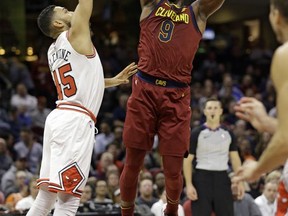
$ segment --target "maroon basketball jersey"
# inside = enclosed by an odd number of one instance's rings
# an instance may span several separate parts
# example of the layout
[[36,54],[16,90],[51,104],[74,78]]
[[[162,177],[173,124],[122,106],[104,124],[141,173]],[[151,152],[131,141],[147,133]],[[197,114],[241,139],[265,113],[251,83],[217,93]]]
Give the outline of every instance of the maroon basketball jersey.
[[191,82],[192,63],[200,41],[202,36],[197,26],[192,6],[180,8],[177,9],[175,5],[170,5],[167,0],[161,0],[151,14],[140,22],[141,31],[140,34],[140,39],[138,49],[139,60],[138,65],[138,69],[146,73],[156,77],[187,83]]

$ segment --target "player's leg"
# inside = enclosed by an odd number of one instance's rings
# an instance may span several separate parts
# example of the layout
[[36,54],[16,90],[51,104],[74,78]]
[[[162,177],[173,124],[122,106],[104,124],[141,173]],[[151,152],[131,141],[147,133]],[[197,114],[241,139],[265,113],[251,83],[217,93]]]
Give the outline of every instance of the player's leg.
[[66,194],[64,193],[58,192],[57,201],[55,205],[55,209],[53,215],[57,216],[62,215],[68,216],[72,216],[76,215],[77,210],[79,205],[80,199],[79,197],[74,196],[70,194]]
[[27,216],[36,216],[34,215],[41,216],[46,216],[50,212],[53,207],[56,200],[57,194],[55,193],[49,192],[47,188],[47,184],[46,186],[42,185],[39,190],[38,194],[32,206],[29,211],[28,210]]
[[182,169],[183,161],[183,157],[169,156],[164,155],[166,156],[163,156],[163,164],[165,179],[165,183],[167,202],[167,206],[165,210],[165,214],[170,215],[177,215],[179,200],[183,187],[183,178],[181,173]]
[[52,192],[48,191],[48,185],[50,173],[51,151],[51,145],[50,141],[52,136],[51,125],[53,125],[53,119],[56,111],[52,111],[47,118],[45,124],[44,134],[43,141],[43,152],[41,165],[40,174],[38,181],[37,181],[40,185],[38,194],[32,206],[27,214],[29,216],[36,216],[34,215],[40,216],[44,215],[46,216],[50,211],[52,207],[53,207],[56,200],[57,194]]
[[132,148],[126,148],[126,156],[125,165],[120,178],[120,186],[121,202],[121,206],[122,216],[133,216],[134,214],[134,201],[136,197],[138,178],[139,173],[143,165],[143,163],[146,152],[145,150],[140,150]]
[[58,200],[55,206],[55,211],[54,215],[75,215],[79,204],[79,199],[81,196],[89,175],[91,160],[93,150],[94,134],[94,128],[92,120],[87,116],[79,112],[63,110],[58,110],[57,119],[60,125],[55,125],[56,130],[54,132],[54,138],[51,142],[51,165],[49,186],[49,190],[58,194]]
[[167,206],[165,212],[168,215],[177,215],[177,211],[180,197],[183,187],[183,179],[182,175],[183,157],[188,152],[188,148],[190,137],[190,119],[191,113],[190,106],[190,88],[160,88],[154,93],[168,96],[162,98],[159,109],[159,113],[162,113],[158,117],[159,153],[163,156],[163,165],[165,177],[167,200]]
[[144,158],[148,150],[152,149],[153,142],[156,129],[156,123],[157,117],[155,111],[155,104],[150,101],[158,101],[149,93],[155,88],[155,86],[145,82],[136,76],[134,75],[132,85],[133,91],[127,103],[127,109],[123,134],[123,141],[126,148],[126,158],[124,167],[120,179],[120,186],[121,206],[122,216],[133,216],[134,208],[134,202],[136,195],[139,172],[143,165]]

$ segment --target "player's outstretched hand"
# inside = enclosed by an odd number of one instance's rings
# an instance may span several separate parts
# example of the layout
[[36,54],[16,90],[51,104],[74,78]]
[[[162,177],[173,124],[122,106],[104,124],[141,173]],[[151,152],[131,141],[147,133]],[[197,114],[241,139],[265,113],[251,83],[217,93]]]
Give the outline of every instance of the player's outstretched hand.
[[244,120],[249,122],[259,131],[265,131],[265,124],[267,123],[266,120],[268,117],[268,115],[264,106],[263,103],[254,98],[250,97],[242,97],[234,108],[236,112],[236,116]]
[[115,81],[119,84],[125,84],[129,83],[129,77],[130,77],[136,73],[137,71],[137,66],[134,61],[133,63],[130,64],[125,68],[118,74],[114,77]]

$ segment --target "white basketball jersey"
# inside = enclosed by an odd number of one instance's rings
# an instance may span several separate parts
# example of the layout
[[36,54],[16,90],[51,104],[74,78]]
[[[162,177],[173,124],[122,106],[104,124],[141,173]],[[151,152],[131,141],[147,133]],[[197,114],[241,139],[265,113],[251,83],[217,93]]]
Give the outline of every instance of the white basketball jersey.
[[58,97],[56,104],[63,102],[70,102],[79,104],[92,111],[95,116],[97,116],[103,98],[105,85],[102,65],[99,57],[95,49],[94,55],[88,56],[80,54],[75,51],[68,40],[68,31],[66,31],[61,33],[55,42],[49,47],[48,54],[49,65],[55,85],[57,89]]

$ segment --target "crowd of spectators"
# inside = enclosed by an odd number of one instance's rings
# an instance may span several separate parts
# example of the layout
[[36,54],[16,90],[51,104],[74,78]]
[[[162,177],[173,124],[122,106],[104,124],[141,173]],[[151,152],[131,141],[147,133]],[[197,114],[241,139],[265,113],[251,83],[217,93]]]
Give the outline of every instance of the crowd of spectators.
[[[28,209],[36,195],[35,182],[39,169],[42,153],[43,131],[46,117],[55,106],[57,98],[56,91],[49,70],[46,57],[46,51],[45,47],[38,51],[38,60],[34,62],[24,62],[22,57],[11,53],[0,57],[0,203],[2,212]],[[235,134],[239,151],[242,161],[249,160],[257,160],[265,148],[271,137],[268,133],[259,133],[246,122],[237,118],[234,113],[233,107],[242,96],[251,96],[255,97],[263,102],[269,114],[276,116],[275,103],[275,92],[269,76],[269,68],[273,51],[256,46],[247,52],[235,39],[224,49],[217,49],[208,41],[203,40],[200,45],[202,52],[197,53],[194,63],[191,87],[191,106],[193,113],[191,120],[191,129],[205,121],[201,111],[206,98],[217,97],[223,102],[224,113],[222,121]],[[125,162],[125,153],[122,138],[123,125],[125,118],[127,100],[131,92],[131,84],[106,89],[101,109],[97,118],[97,126],[99,133],[95,135],[94,153],[91,164],[90,176],[82,197],[79,211],[100,211],[103,203],[110,205],[110,210],[119,204],[119,178]],[[153,150],[146,155],[144,167],[140,177],[136,211],[140,212],[144,215],[157,215],[157,207],[152,207],[154,203],[163,200],[157,205],[163,207],[165,190],[160,156],[157,151],[158,139],[155,135]],[[94,41],[102,62],[106,78],[117,74],[128,62],[137,61],[137,48],[134,43],[129,43],[125,34],[116,31],[108,24],[106,34],[93,36]],[[257,203],[261,203],[257,197],[265,193],[266,188],[276,186],[265,182],[266,175],[258,181],[247,185],[247,200],[257,199]],[[185,196],[185,184],[181,201],[185,215],[189,215],[189,201]],[[235,209],[241,209],[241,204],[235,202]]]

